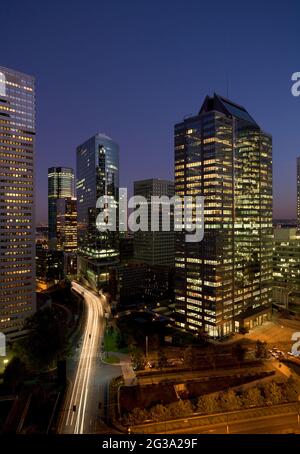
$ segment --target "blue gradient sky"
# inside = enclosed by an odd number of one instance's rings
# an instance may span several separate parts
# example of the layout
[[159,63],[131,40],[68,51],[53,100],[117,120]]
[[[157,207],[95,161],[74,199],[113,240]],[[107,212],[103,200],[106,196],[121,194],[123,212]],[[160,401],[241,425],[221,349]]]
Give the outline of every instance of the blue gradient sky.
[[296,174],[295,161],[300,152],[300,98],[293,98],[290,93],[292,72],[300,71],[299,35],[300,5],[298,0],[286,2],[260,1],[243,2],[239,1],[161,0],[56,1],[52,2],[1,0],[0,65],[11,67],[35,75],[37,84],[37,171],[38,221],[47,220],[47,167],[57,165],[75,166],[75,147],[96,132],[105,132],[120,144],[121,184],[131,188],[133,180],[149,177],[173,178],[173,125],[187,114],[197,112],[206,94],[217,92],[226,96],[228,78],[230,98],[246,107],[262,127],[273,135],[274,147],[274,213],[276,217],[294,217],[296,205]]

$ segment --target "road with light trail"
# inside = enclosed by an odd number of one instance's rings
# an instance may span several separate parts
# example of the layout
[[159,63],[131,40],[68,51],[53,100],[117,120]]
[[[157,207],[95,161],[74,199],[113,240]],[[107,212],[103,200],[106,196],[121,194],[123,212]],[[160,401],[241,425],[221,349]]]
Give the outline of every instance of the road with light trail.
[[77,283],[73,282],[72,289],[81,294],[84,299],[85,309],[85,316],[81,348],[74,362],[70,376],[68,389],[61,413],[59,428],[58,432],[73,434],[94,433],[99,426],[99,419],[101,402],[106,400],[106,384],[109,374],[104,375],[101,366],[101,348],[105,325],[105,316],[108,306],[104,295],[97,295],[90,290],[88,290]]

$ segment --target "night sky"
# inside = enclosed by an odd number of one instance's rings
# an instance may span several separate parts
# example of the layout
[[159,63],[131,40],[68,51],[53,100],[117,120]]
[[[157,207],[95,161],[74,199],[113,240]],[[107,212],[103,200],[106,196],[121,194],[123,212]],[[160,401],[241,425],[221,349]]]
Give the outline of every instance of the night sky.
[[299,0],[292,0],[288,2],[262,1],[139,0],[31,1],[0,0],[0,64],[34,75],[37,86],[37,221],[47,221],[47,170],[49,166],[75,166],[75,147],[97,132],[105,132],[120,144],[120,170],[121,184],[131,189],[134,180],[150,177],[173,178],[173,125],[189,113],[197,113],[206,95],[215,92],[227,96],[227,79],[231,100],[245,106],[260,125],[273,136],[274,156],[274,216],[279,217],[296,217],[296,158],[300,153],[300,97],[292,98],[291,91],[291,74],[300,70],[299,34],[300,6]]

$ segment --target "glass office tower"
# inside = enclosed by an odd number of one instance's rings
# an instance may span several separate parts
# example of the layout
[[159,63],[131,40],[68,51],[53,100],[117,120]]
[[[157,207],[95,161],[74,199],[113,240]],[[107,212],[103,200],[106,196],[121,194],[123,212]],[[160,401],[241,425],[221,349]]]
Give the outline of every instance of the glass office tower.
[[35,311],[35,227],[34,172],[35,150],[35,83],[33,77],[10,69],[0,67],[0,228],[0,332],[16,335],[23,325],[24,319]]
[[49,249],[57,249],[57,239],[59,235],[58,228],[58,220],[57,215],[58,201],[62,199],[74,198],[74,193],[75,189],[74,184],[74,172],[72,168],[62,167],[52,167],[48,169],[48,221]]
[[87,279],[90,285],[96,289],[102,288],[108,284],[110,277],[109,271],[119,260],[118,232],[111,232],[109,231],[99,232],[96,226],[96,218],[100,211],[96,206],[98,198],[105,195],[113,196],[118,207],[119,173],[119,146],[110,138],[103,134],[98,133],[77,148],[77,199],[78,221],[78,273],[80,278]]
[[198,115],[186,119],[175,126],[175,194],[180,195],[203,195],[205,232],[203,241],[198,243],[185,243],[184,232],[176,232],[175,255],[176,276],[175,281],[175,297],[177,317],[177,325],[196,334],[219,338],[244,329],[249,329],[269,319],[271,312],[272,250],[273,246],[272,223],[272,138],[263,132],[259,126],[243,107],[215,94],[213,97],[207,97]]

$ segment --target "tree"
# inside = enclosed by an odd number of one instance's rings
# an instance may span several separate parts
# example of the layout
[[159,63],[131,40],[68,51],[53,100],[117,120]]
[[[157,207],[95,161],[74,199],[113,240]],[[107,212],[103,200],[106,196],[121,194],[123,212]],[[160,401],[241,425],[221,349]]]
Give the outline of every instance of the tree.
[[163,350],[159,350],[158,353],[158,367],[159,369],[163,369],[167,367],[168,363],[167,357]]
[[4,371],[3,378],[4,384],[11,388],[12,392],[15,393],[18,387],[19,389],[20,385],[22,385],[26,376],[26,366],[24,362],[18,357],[13,357],[6,367]]
[[221,408],[225,411],[232,411],[237,410],[241,408],[241,400],[239,396],[232,390],[228,390],[227,392],[221,393],[220,398],[220,404]]
[[194,368],[196,359],[195,350],[193,349],[194,348],[190,346],[186,348],[183,355],[184,359],[184,363],[185,367],[192,369]]
[[147,411],[143,409],[138,408],[134,408],[132,411],[123,418],[124,424],[129,426],[131,425],[140,424],[144,422],[145,420],[149,419],[149,415]]
[[167,407],[161,404],[159,404],[151,408],[150,413],[150,418],[157,422],[164,421],[169,418],[170,413]]
[[247,389],[243,394],[242,397],[242,401],[243,405],[247,408],[253,407],[262,406],[264,402],[263,396],[262,396],[259,388],[255,387]]
[[145,366],[145,357],[143,353],[140,349],[136,348],[134,348],[131,353],[132,359],[133,364],[137,371],[138,370],[144,370]]
[[116,344],[119,350],[120,349],[125,348],[127,345],[126,338],[124,334],[124,333],[119,330],[117,330],[116,339]]
[[23,350],[30,364],[36,367],[41,368],[49,367],[54,361],[66,357],[68,343],[67,340],[67,327],[65,322],[54,308],[50,307],[45,308],[45,309],[38,311],[25,322],[25,329],[29,331],[29,335],[21,342]]
[[263,387],[263,389],[267,402],[273,405],[275,405],[281,403],[284,399],[284,397],[281,388],[276,382],[273,381],[268,383]]
[[220,410],[220,406],[217,394],[208,394],[200,397],[199,398],[197,404],[197,411],[205,414],[210,413],[215,413],[219,411]]
[[168,407],[170,414],[171,417],[184,417],[189,415],[193,413],[193,407],[190,401],[186,400],[179,400],[179,401],[171,403]]
[[259,340],[257,340],[256,345],[255,353],[255,357],[258,359],[263,359],[267,358],[268,355],[267,344],[266,342],[263,342]]
[[291,377],[290,377],[287,382],[283,383],[282,386],[282,393],[285,401],[289,402],[293,402],[298,400],[298,395],[297,382]]

